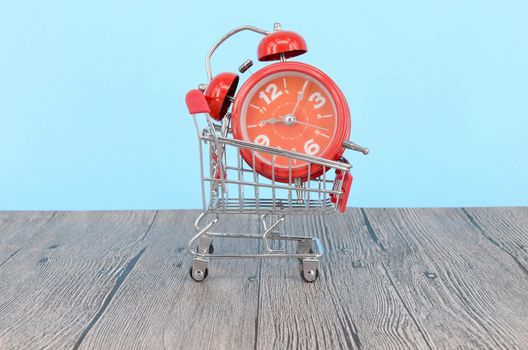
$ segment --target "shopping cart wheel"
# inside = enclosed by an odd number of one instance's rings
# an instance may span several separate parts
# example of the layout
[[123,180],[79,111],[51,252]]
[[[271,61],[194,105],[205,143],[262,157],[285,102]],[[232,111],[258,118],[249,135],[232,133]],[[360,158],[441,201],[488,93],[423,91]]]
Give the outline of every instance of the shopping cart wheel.
[[303,259],[301,263],[301,267],[300,271],[301,277],[305,282],[310,283],[314,282],[318,277],[319,275],[318,264],[319,266],[319,261],[315,259]]
[[204,281],[208,274],[207,261],[200,259],[194,259],[192,265],[190,269],[190,275],[193,280],[197,282],[198,282]]

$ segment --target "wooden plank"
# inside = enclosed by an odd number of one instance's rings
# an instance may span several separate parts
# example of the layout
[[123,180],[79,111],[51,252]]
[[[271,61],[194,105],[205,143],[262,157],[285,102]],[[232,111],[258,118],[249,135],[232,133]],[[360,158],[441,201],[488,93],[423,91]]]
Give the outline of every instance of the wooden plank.
[[331,349],[388,348],[421,349],[429,347],[419,329],[401,302],[389,279],[383,270],[381,257],[384,253],[381,247],[369,238],[369,230],[359,209],[348,209],[345,215],[337,214],[325,217],[319,216],[293,217],[286,228],[286,232],[320,236],[328,253],[322,258],[321,275],[315,283],[307,284],[301,280],[297,261],[289,260],[264,260],[262,265],[257,349],[282,348],[314,348]]
[[0,269],[26,246],[30,245],[35,236],[54,218],[56,212],[12,212],[0,211]]
[[386,251],[382,258],[384,268],[399,296],[432,348],[454,348],[461,347],[498,349],[523,348],[528,342],[528,307],[526,300],[527,282],[516,263],[481,234],[461,209],[367,209],[367,214],[373,234]]
[[38,233],[27,239],[25,247],[0,269],[0,348],[48,348],[57,349],[74,347],[83,335],[111,303],[113,297],[143,253],[148,241],[148,233],[155,216],[154,212],[60,212],[46,225],[41,227]]
[[[211,260],[209,268],[209,276],[200,284],[191,280],[189,273],[191,258],[186,249],[187,243],[194,234],[193,223],[198,215],[198,211],[161,212],[150,234],[151,243],[112,301],[111,305],[83,341],[81,348],[94,349],[134,348],[139,349],[247,349],[254,347],[258,294],[258,260]],[[255,217],[244,217],[223,216],[214,230],[233,232],[257,232]],[[215,253],[233,249],[243,250],[251,248],[247,242],[214,241]]]
[[483,236],[500,249],[504,251],[519,267],[527,279],[528,277],[528,207],[516,207],[514,208],[472,208],[462,209],[469,219]]

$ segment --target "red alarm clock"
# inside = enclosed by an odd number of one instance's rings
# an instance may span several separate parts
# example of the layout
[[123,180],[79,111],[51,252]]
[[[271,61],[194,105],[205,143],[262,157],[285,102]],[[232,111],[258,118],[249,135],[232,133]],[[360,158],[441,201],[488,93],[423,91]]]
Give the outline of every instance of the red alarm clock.
[[[351,124],[349,109],[345,98],[335,83],[325,74],[315,67],[299,62],[278,62],[262,69],[253,74],[243,85],[235,98],[232,116],[232,130],[235,138],[277,148],[338,161],[344,150],[342,143],[349,137]],[[275,160],[275,181],[288,182],[290,178],[289,167],[293,168],[291,178],[301,178],[304,182],[309,178],[318,177],[323,171],[322,167],[314,164],[310,167],[310,175],[307,162],[294,160],[291,164],[288,158],[278,156]],[[241,155],[249,165],[268,178],[272,178],[271,154],[255,152],[254,159],[248,149],[241,149]]]
[[[344,152],[344,141],[348,140],[351,129],[350,111],[346,99],[341,91],[331,78],[320,70],[308,64],[285,60],[307,52],[307,47],[303,38],[297,33],[283,30],[279,25],[265,35],[258,48],[258,57],[260,61],[279,61],[263,68],[251,75],[234,96],[239,78],[235,73],[222,73],[212,78],[204,93],[209,104],[211,117],[218,121],[222,119],[233,101],[231,127],[234,138],[257,144],[331,160],[339,160]],[[261,175],[279,182],[289,182],[299,178],[302,182],[319,177],[325,169],[320,165],[299,160],[293,160],[284,156],[277,156],[272,159],[271,153],[252,151],[241,147],[240,152],[244,160]]]

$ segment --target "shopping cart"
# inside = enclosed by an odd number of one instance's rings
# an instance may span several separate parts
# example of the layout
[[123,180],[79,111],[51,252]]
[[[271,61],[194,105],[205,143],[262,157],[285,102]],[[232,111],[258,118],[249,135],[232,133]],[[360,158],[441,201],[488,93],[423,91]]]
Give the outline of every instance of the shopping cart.
[[[230,138],[229,115],[224,118],[220,126],[214,124],[207,112],[207,106],[204,99],[202,113],[192,113],[199,142],[200,166],[203,211],[196,220],[194,226],[196,234],[188,244],[188,251],[194,256],[190,272],[192,278],[196,281],[202,281],[207,277],[209,260],[216,258],[295,258],[300,260],[301,276],[307,282],[314,282],[318,275],[319,258],[325,253],[319,238],[299,235],[287,235],[280,231],[282,225],[288,216],[296,214],[323,214],[332,213],[339,209],[343,210],[346,202],[343,197],[349,195],[344,190],[348,172],[351,166],[346,160],[334,161]],[[245,164],[240,152],[241,149],[247,149],[254,158],[256,153],[269,154],[272,160],[272,173],[275,173],[275,160],[279,157],[287,157],[289,165],[290,179],[287,183],[279,183],[273,178],[267,179]],[[221,214],[245,214],[259,216],[262,234],[212,232],[213,226],[220,220]],[[256,239],[262,242],[262,251],[214,253],[213,242],[215,238],[245,239]],[[306,162],[309,167],[319,165],[323,167],[322,176],[303,182],[292,179],[291,170],[294,161]],[[292,241],[297,246],[295,251],[275,247],[277,242]],[[366,153],[366,149],[349,142],[348,147]],[[193,98],[199,99],[203,96],[199,90],[195,90],[195,96],[188,95],[188,99]],[[199,119],[202,115],[207,125],[201,129]]]
[[[188,250],[193,257],[190,275],[196,281],[202,281],[208,276],[208,264],[211,259],[220,258],[292,258],[299,259],[301,277],[307,282],[314,282],[318,276],[319,259],[323,256],[324,250],[319,238],[302,235],[288,235],[283,232],[284,222],[293,215],[326,214],[345,209],[352,179],[349,172],[351,165],[343,158],[337,161],[240,140],[232,137],[229,111],[219,124],[210,115],[210,107],[204,96],[202,88],[187,93],[186,100],[189,111],[193,118],[199,143],[200,168],[203,212],[199,215],[194,224],[196,234],[188,244]],[[220,219],[230,214],[254,216],[259,222],[261,233],[217,232],[212,230]],[[236,251],[224,252],[214,252],[213,241],[219,239],[231,239],[258,240],[262,244],[256,244],[254,251],[240,252]],[[265,157],[271,160],[271,176],[263,176],[257,170],[246,163],[249,154],[255,165],[255,157]],[[317,168],[320,175],[314,178],[302,178],[292,176],[292,170],[295,163],[307,164],[308,174],[312,174],[311,169]],[[259,32],[257,28],[246,26],[238,28],[227,34],[213,46],[206,59],[207,73],[211,82],[210,58],[215,49],[230,36],[239,31],[246,29]],[[284,163],[288,164],[289,181],[284,181],[284,176],[280,179],[276,179],[276,162],[281,164],[281,173],[284,174]],[[343,147],[367,154],[369,150],[349,141],[344,141]],[[244,160],[242,153],[247,156]]]

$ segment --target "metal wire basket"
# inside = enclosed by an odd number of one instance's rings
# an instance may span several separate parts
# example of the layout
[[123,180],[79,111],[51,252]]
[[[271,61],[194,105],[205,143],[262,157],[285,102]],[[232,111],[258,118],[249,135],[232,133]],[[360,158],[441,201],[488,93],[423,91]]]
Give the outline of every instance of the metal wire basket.
[[[336,174],[347,172],[352,166],[344,161],[334,161],[239,140],[228,138],[215,128],[207,128],[200,131],[196,123],[200,148],[203,210],[206,212],[224,214],[230,213],[245,214],[305,214],[310,212],[329,213],[336,211],[336,206],[342,194],[343,177],[336,176]],[[253,159],[259,154],[268,154],[271,159],[271,173],[275,174],[275,158],[284,157],[288,160],[289,181],[285,183],[276,181],[273,175],[271,179],[266,178],[245,163],[240,153],[241,149],[249,150]],[[322,176],[303,182],[292,176],[292,165],[295,161],[306,162],[308,166],[308,174],[312,165],[320,165],[323,169]],[[204,159],[208,161],[208,166],[204,166]],[[224,121],[230,121],[228,116]]]

